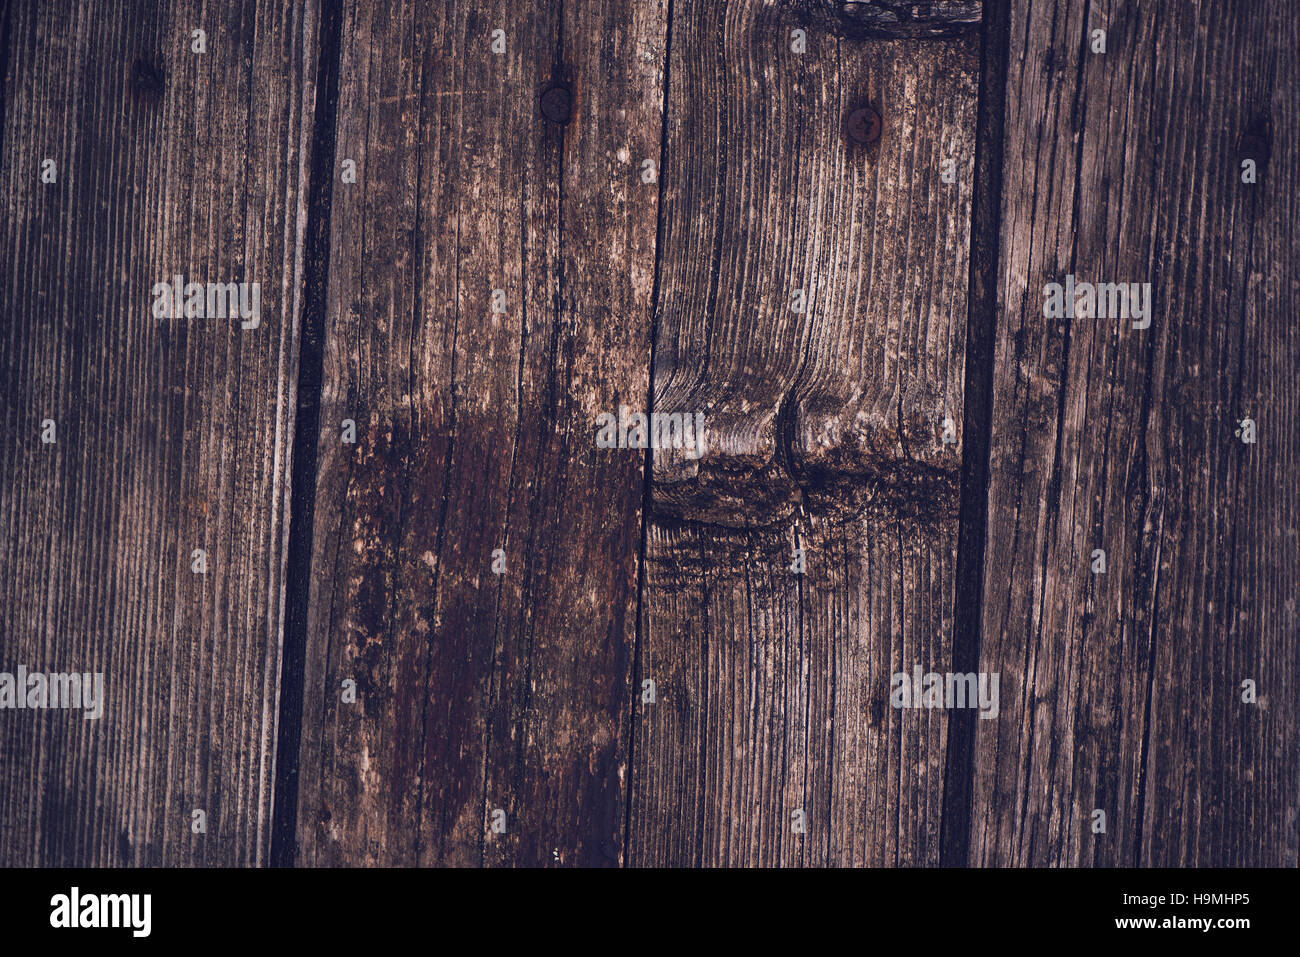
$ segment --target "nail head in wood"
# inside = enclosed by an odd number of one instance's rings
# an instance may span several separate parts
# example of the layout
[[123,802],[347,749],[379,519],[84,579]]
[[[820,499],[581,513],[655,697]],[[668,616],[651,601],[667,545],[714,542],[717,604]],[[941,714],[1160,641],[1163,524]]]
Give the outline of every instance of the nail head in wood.
[[846,132],[850,139],[857,143],[864,145],[870,145],[879,139],[881,128],[881,117],[873,108],[863,106],[856,109],[849,113],[846,122]]
[[571,119],[572,105],[572,94],[566,86],[556,84],[550,87],[542,93],[540,103],[542,114],[548,121],[560,124],[566,124]]

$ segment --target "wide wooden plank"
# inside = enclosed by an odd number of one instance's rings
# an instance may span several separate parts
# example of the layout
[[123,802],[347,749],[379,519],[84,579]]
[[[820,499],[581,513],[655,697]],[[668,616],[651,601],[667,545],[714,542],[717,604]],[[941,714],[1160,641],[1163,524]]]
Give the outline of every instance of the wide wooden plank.
[[[621,859],[645,458],[642,451],[596,448],[596,415],[648,404],[657,186],[642,180],[642,162],[659,163],[666,5],[596,1],[537,3],[347,4],[343,16],[336,170],[354,159],[358,181],[335,184],[298,820],[299,861],[306,864],[617,864]],[[571,120],[543,116],[539,96],[556,82],[572,91]],[[340,440],[347,418],[357,424],[356,445]],[[343,701],[343,681],[356,682],[356,703]]]
[[[103,673],[102,717],[89,721],[73,710],[0,710],[0,865],[109,865],[252,864],[264,861],[269,847],[288,483],[293,422],[306,152],[314,97],[316,8],[312,2],[88,3],[15,3],[4,10],[0,236],[0,380],[4,381],[0,462],[0,671]],[[188,282],[260,283],[260,319],[158,317],[154,285],[179,274]],[[194,550],[206,551],[206,573],[194,572]],[[196,834],[194,811],[205,813],[205,831]]]
[[[673,5],[654,387],[655,409],[707,415],[706,453],[655,451],[638,682],[655,681],[655,703],[639,699],[629,843],[634,864],[885,864],[937,862],[947,719],[940,711],[890,708],[890,676],[897,670],[944,670],[951,657],[953,585],[962,440],[966,297],[978,40],[875,40],[799,5],[688,2]],[[856,140],[848,118],[863,106],[881,116],[879,139]],[[795,544],[805,548],[806,573],[790,571]]]
[[[1295,384],[1300,368],[1294,238],[1298,224],[1296,78],[1300,25],[1290,3],[1132,5],[1015,0],[1011,5],[1002,231],[981,667],[1001,672],[1002,718],[977,725],[970,861],[976,865],[1296,865],[1300,792],[1300,672],[1296,657],[1300,482]],[[1071,275],[1081,282],[1151,283],[1151,324],[1114,318],[1045,317],[1045,286]],[[1244,417],[1259,425],[1255,445],[1238,438]],[[1243,183],[1243,159],[1257,162],[1258,182]],[[1106,550],[1106,571],[1093,573],[1094,549]],[[1105,29],[1105,53],[1092,50],[1094,29]],[[1258,687],[1256,703],[1243,702],[1243,680]]]

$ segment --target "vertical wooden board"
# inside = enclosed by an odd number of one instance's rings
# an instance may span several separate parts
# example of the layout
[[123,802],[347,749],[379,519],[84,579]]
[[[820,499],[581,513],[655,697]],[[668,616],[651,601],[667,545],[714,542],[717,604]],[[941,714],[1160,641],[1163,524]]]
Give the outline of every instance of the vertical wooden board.
[[[76,711],[0,711],[0,863],[7,865],[259,864],[267,854],[273,779],[288,475],[291,454],[308,125],[312,115],[316,5],[245,2],[220,9],[178,2],[165,4],[15,4],[4,11],[2,169],[6,210],[0,230],[0,378],[5,383],[0,461],[0,608],[0,671],[103,672],[103,717],[87,721]],[[188,282],[261,283],[260,326],[243,330],[240,319],[158,318],[153,287],[178,273]],[[207,574],[192,573],[192,550],[207,551]],[[55,422],[57,442],[41,443],[42,420]],[[206,811],[206,834],[191,830],[194,809]],[[54,183],[40,178],[45,158],[56,161]],[[192,52],[194,30],[205,31],[206,52]]]
[[[657,190],[640,180],[640,158],[658,159],[664,8],[653,3],[627,13],[608,2],[537,4],[348,7],[343,22],[338,159],[356,158],[360,180],[335,188],[318,490],[298,832],[303,863],[617,863],[620,859],[644,454],[595,448],[596,413],[646,405],[650,349],[649,311]],[[538,96],[556,81],[573,90],[572,117],[566,126],[543,118]],[[357,446],[340,442],[339,422],[358,422]],[[341,702],[343,680],[357,681],[357,704]],[[496,809],[504,812],[504,834],[491,830]],[[504,53],[491,50],[497,29],[504,30]],[[502,549],[503,574],[493,573],[495,549]],[[504,292],[504,312],[493,311],[496,289]]]
[[[413,864],[420,860],[426,812],[436,824],[430,854],[446,864],[478,863],[480,855],[484,714],[492,665],[491,636],[436,629],[443,552],[470,583],[448,614],[459,629],[466,617],[489,621],[494,609],[490,554],[504,522],[518,404],[516,373],[523,317],[518,285],[522,270],[522,158],[530,104],[521,101],[519,86],[532,86],[528,47],[549,24],[528,22],[494,54],[492,31],[505,24],[504,9],[355,3],[343,15],[326,336],[298,821],[302,863]],[[490,312],[493,288],[514,294],[515,306],[503,314]],[[356,704],[342,702],[344,681],[356,682]],[[426,752],[432,753],[431,795],[424,795]],[[348,419],[358,426],[355,445],[343,441]],[[356,183],[342,180],[347,162],[356,163]],[[426,742],[425,719],[438,723],[439,732]],[[474,522],[469,514],[468,490],[476,492]],[[439,694],[429,690],[431,675],[440,676]]]
[[[490,836],[486,863],[612,865],[624,860],[629,720],[645,478],[643,450],[596,448],[596,416],[648,407],[652,306],[662,122],[667,2],[627,4],[603,0],[563,4],[555,59],[539,56],[539,74],[571,78],[575,99],[572,121],[538,148],[539,175],[549,166],[559,186],[558,220],[541,203],[527,206],[534,223],[525,245],[529,315],[538,319],[522,357],[521,428],[509,529],[519,552],[521,577],[507,576],[501,608],[485,793],[489,807],[504,809],[514,831]],[[556,241],[541,245],[550,228]]]
[[[1002,719],[977,727],[971,863],[1033,865],[1295,865],[1297,857],[1296,577],[1295,308],[1297,278],[1290,238],[1296,226],[1295,17],[1286,4],[1260,1],[1232,7],[1181,5],[1159,13],[1127,4],[1012,4],[992,449],[981,667],[1002,673]],[[1045,286],[1071,274],[1086,282],[1152,283],[1151,326],[1104,318],[1044,318]],[[1242,183],[1242,157],[1272,153],[1256,184]],[[1234,433],[1247,415],[1261,424],[1259,444],[1244,445]],[[1239,684],[1248,677],[1260,684],[1259,703],[1243,704]],[[1106,29],[1106,52],[1092,53],[1092,29]],[[1106,550],[1106,574],[1091,571],[1095,548]],[[1106,833],[1092,830],[1094,809],[1106,812]]]
[[[1211,806],[1207,827],[1185,840],[1191,854],[1160,838],[1172,832],[1174,800],[1162,800],[1151,812],[1142,860],[1159,863],[1180,854],[1208,864],[1223,860],[1244,865],[1300,865],[1300,628],[1296,597],[1300,584],[1300,392],[1295,385],[1300,378],[1300,268],[1297,264],[1296,237],[1300,229],[1300,124],[1300,82],[1294,66],[1300,58],[1300,22],[1293,7],[1272,3],[1251,39],[1233,51],[1242,63],[1253,58],[1255,44],[1267,52],[1258,74],[1251,72],[1250,95],[1243,108],[1259,105],[1235,151],[1238,171],[1243,157],[1255,158],[1263,173],[1258,194],[1245,203],[1249,228],[1235,246],[1247,250],[1238,408],[1261,423],[1268,432],[1240,463],[1230,505],[1238,514],[1226,595],[1241,589],[1231,612],[1220,612],[1229,664],[1222,687],[1234,704],[1241,699],[1241,681],[1250,676],[1258,684],[1260,708],[1232,713],[1220,737],[1233,762],[1216,763],[1217,775],[1200,789]],[[1178,733],[1164,768],[1177,767],[1177,752],[1195,749],[1196,741],[1167,700],[1161,714],[1162,727]],[[1181,674],[1182,660],[1176,647],[1168,647],[1161,659],[1167,674]],[[1182,611],[1171,592],[1160,606],[1173,622]],[[1212,543],[1205,553],[1220,559],[1226,555]],[[1202,672],[1201,681],[1216,674],[1212,661]]]
[[[898,711],[889,707],[890,675],[899,669],[947,670],[951,643],[978,42],[970,37],[938,41],[869,39],[804,4],[686,4],[673,9],[654,394],[656,410],[706,413],[708,441],[704,455],[655,451],[638,680],[655,679],[659,701],[638,704],[629,860],[638,864],[880,864],[937,862],[947,720],[937,711]],[[879,141],[859,144],[845,133],[849,113],[867,104],[883,118]],[[807,574],[789,571],[796,539],[806,550]],[[941,180],[942,160],[953,158],[954,183]],[[806,31],[806,53],[792,48],[795,29]],[[804,289],[805,310],[791,309],[794,289]],[[796,832],[792,815],[802,809],[804,832]]]
[[[299,862],[305,864],[409,864],[415,861],[420,809],[418,778],[425,642],[392,640],[396,621],[411,629],[428,626],[401,616],[425,612],[431,599],[414,604],[412,589],[432,589],[432,568],[418,565],[433,539],[444,475],[442,462],[430,460],[445,444],[421,449],[420,435],[442,408],[424,396],[417,358],[425,311],[447,318],[448,336],[431,336],[430,351],[447,362],[456,307],[453,269],[435,270],[427,284],[415,234],[430,219],[435,232],[457,236],[451,167],[458,165],[441,144],[454,137],[456,110],[443,112],[445,101],[463,88],[447,23],[433,13],[421,20],[413,4],[347,4],[341,12],[338,93],[330,202],[330,245],[324,325],[322,386],[298,799]],[[423,154],[426,140],[436,145],[426,174]],[[425,111],[421,93],[429,91],[436,109]],[[412,557],[405,548],[412,539],[425,546]]]

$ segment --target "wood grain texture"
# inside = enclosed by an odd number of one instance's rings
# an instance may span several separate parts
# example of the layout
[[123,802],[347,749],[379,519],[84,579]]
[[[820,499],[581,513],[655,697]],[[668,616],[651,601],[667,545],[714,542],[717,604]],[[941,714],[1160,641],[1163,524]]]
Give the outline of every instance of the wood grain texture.
[[[315,6],[311,3],[99,3],[17,3],[4,7],[1,171],[5,209],[0,230],[0,380],[4,381],[0,464],[0,668],[105,673],[104,717],[87,721],[76,710],[0,712],[0,865],[249,865],[266,858],[272,793],[288,471],[291,452],[306,136],[313,100]],[[179,273],[196,282],[260,282],[262,291],[261,327],[244,330],[237,319],[155,319],[152,286]],[[191,552],[206,549],[209,572],[191,572]],[[207,811],[207,833],[191,833],[191,811]],[[56,422],[57,443],[41,444],[41,422]],[[191,32],[206,31],[206,53],[191,53]],[[55,183],[40,179],[45,157],[57,162]]]
[[[965,41],[866,41],[844,38],[780,5],[683,3],[674,4],[654,388],[656,410],[706,413],[709,449],[697,461],[680,452],[654,453],[654,515],[648,533],[639,680],[655,680],[657,702],[638,704],[630,847],[634,865],[885,864],[937,862],[946,723],[938,711],[894,711],[888,703],[890,673],[917,663],[941,670],[951,656],[952,573],[955,556],[977,44]],[[883,133],[875,145],[846,138],[845,116],[864,103],[880,111]],[[790,572],[794,543],[806,547],[807,574]],[[807,53],[791,50],[791,29],[807,29]],[[941,160],[954,159],[955,183],[941,182]],[[805,290],[806,310],[790,308],[793,289]],[[807,831],[794,832],[792,814],[802,809]],[[954,421],[953,443],[941,441],[946,417]]]
[[[570,3],[349,4],[343,22],[338,160],[356,159],[360,180],[335,189],[299,820],[300,862],[307,864],[617,864],[621,859],[645,453],[595,447],[597,413],[647,406],[657,187],[640,180],[643,159],[659,162],[666,4]],[[542,118],[538,95],[556,81],[574,91],[573,117],[566,126]],[[356,446],[341,444],[338,424],[351,417],[359,426]],[[345,678],[358,682],[358,704],[340,702]],[[496,548],[505,550],[505,574],[492,573]],[[492,290],[504,291],[506,311],[493,312]],[[490,49],[496,29],[505,30],[503,54]],[[505,833],[490,829],[497,808],[505,813]]]
[[[106,714],[0,709],[0,865],[905,866],[1300,865],[1300,445],[1297,434],[1300,15],[1287,0],[1151,4],[1111,0],[526,0],[130,1],[14,0],[0,19],[0,670],[105,672]],[[890,676],[913,668],[998,673],[999,718],[890,706]],[[153,284],[173,278],[262,284],[262,322],[155,318]],[[597,415],[623,409],[706,416],[707,450],[598,448]],[[1043,315],[1045,284],[1152,283],[1152,322]],[[855,140],[848,117],[865,106],[880,114],[879,138]],[[539,105],[556,85],[572,93],[568,121]],[[208,573],[191,572],[193,549],[208,551]]]
[[[1296,328],[1297,127],[1295,70],[1300,30],[1291,4],[1259,1],[1231,5],[1177,4],[1158,9],[1126,3],[1013,3],[1007,92],[1000,326],[997,338],[982,667],[1002,674],[1003,718],[977,727],[971,862],[985,865],[1296,865],[1300,774],[1296,604],[1298,495],[1296,379],[1300,354]],[[1086,281],[1151,282],[1155,315],[1147,330],[1109,319],[1044,319],[1043,286],[1071,273]],[[1260,424],[1259,444],[1245,446],[1233,432],[1247,415]],[[1242,157],[1260,159],[1259,183],[1241,182]],[[1088,49],[1092,28],[1107,29],[1105,54]],[[1108,572],[1093,576],[1092,549],[1106,549]],[[1241,681],[1258,683],[1259,703],[1242,703]],[[1091,831],[1092,809],[1107,812],[1106,834]]]

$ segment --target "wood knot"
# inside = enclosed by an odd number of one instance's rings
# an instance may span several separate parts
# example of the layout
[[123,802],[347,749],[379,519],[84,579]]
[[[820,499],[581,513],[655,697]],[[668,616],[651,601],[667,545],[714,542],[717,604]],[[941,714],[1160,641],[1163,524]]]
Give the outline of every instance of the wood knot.
[[131,75],[131,87],[138,95],[153,96],[158,96],[162,94],[165,88],[165,75],[162,69],[147,58],[137,58],[133,65]]
[[655,513],[676,519],[740,528],[764,527],[787,521],[800,506],[827,519],[848,520],[868,514],[921,527],[935,527],[956,520],[960,495],[961,447],[951,415],[942,419],[931,409],[885,411],[823,396],[784,401],[774,408],[714,401],[705,413],[706,441],[702,452],[661,448],[652,453],[651,500]]

